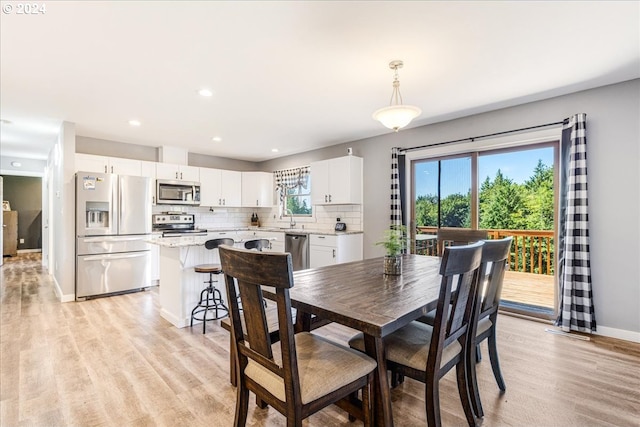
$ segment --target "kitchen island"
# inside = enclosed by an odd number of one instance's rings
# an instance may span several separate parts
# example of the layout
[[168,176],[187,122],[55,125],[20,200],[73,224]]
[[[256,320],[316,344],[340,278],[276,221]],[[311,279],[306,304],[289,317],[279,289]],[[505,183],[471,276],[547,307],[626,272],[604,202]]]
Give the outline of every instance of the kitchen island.
[[[270,233],[245,233],[232,231],[228,232],[213,232],[204,236],[174,237],[154,237],[147,242],[160,247],[160,281],[159,286],[160,306],[160,313],[163,318],[179,328],[190,326],[190,313],[199,301],[201,291],[207,286],[204,282],[209,279],[209,274],[195,273],[194,266],[202,264],[214,264],[219,263],[219,255],[217,250],[207,250],[204,245],[207,240],[228,237],[234,239],[236,247],[242,248],[247,240],[266,238],[273,242],[277,242],[277,237],[273,237]],[[223,275],[218,275],[219,282],[213,284],[221,291],[225,304],[227,300]]]

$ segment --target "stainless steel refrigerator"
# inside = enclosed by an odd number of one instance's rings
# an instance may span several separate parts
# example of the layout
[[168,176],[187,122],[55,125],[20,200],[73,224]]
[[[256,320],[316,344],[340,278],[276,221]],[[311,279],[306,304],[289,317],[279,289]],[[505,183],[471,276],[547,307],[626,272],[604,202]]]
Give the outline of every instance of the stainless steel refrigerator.
[[76,299],[80,300],[90,297],[140,289],[150,285],[150,267],[151,259],[150,250],[146,242],[151,232],[151,207],[148,181],[148,177],[124,176],[86,172],[76,172]]

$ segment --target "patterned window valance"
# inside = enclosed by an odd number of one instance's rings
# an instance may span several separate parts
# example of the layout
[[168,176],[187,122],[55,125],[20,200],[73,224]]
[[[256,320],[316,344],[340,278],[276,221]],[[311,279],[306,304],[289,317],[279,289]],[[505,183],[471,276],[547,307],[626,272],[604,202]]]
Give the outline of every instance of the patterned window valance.
[[306,189],[308,184],[308,178],[310,174],[310,166],[305,166],[301,167],[274,171],[277,190],[286,190],[296,188],[300,186]]
[[310,166],[304,166],[302,167],[294,168],[274,171],[276,184],[276,188],[279,192],[281,201],[284,201],[287,193],[287,190],[294,189],[300,186],[305,189],[307,189],[309,180],[310,170]]

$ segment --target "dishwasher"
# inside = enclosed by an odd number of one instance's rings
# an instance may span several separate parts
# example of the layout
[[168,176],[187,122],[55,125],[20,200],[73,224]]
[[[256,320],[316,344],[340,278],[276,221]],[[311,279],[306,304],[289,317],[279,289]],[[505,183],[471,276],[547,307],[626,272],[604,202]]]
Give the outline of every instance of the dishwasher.
[[309,251],[308,234],[300,233],[302,234],[290,233],[285,233],[285,252],[291,253],[293,268],[294,271],[309,269]]

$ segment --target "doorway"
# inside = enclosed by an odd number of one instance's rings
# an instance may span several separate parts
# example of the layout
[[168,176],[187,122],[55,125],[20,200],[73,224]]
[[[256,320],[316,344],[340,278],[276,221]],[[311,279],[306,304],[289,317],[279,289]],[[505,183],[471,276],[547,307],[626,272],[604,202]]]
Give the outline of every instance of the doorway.
[[490,238],[494,239],[513,236],[510,260],[510,270],[506,273],[502,296],[501,308],[523,314],[545,318],[554,318],[556,309],[556,287],[555,276],[556,254],[556,192],[558,158],[557,143],[545,143],[513,148],[473,152],[448,156],[412,160],[412,222],[415,234],[413,251],[434,256],[436,249],[435,241],[425,236],[433,236],[439,227],[455,227],[487,230]]

